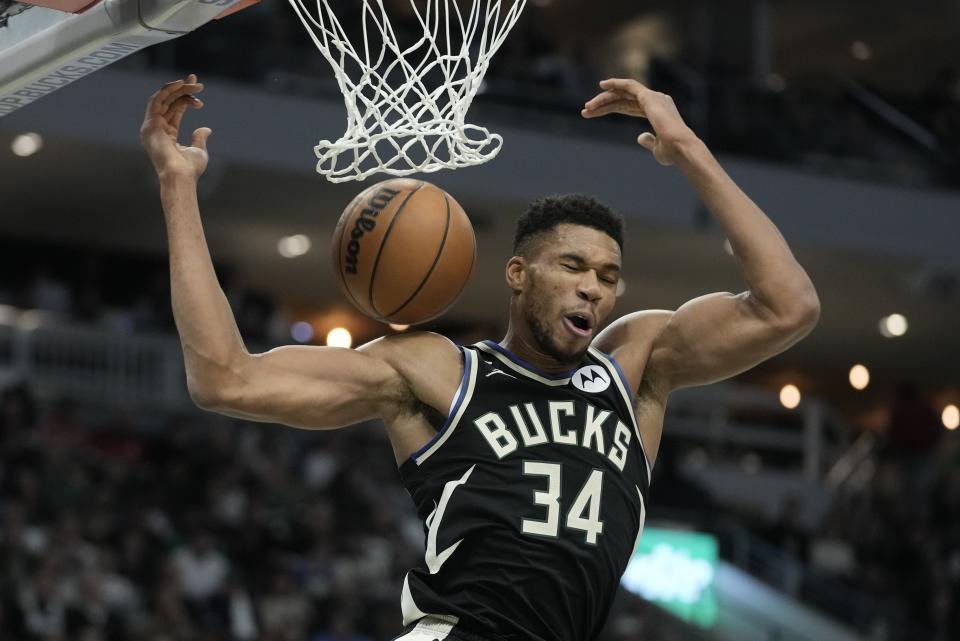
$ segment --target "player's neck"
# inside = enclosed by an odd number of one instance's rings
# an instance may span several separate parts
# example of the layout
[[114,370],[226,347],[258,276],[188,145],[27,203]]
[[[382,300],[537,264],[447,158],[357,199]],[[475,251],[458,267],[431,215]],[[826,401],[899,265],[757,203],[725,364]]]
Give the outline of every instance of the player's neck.
[[516,330],[511,322],[505,337],[498,343],[503,347],[543,372],[552,373],[561,373],[569,371],[578,364],[574,362],[562,362],[547,354],[537,346],[536,342],[531,336],[527,336]]

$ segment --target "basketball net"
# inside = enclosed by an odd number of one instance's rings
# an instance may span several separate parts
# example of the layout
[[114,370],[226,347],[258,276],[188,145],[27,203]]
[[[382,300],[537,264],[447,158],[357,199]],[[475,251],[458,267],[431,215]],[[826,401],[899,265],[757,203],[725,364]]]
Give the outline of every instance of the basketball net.
[[481,164],[497,156],[503,138],[485,128],[464,122],[468,110],[480,87],[490,60],[501,46],[523,10],[527,0],[411,0],[405,35],[412,42],[400,41],[382,0],[362,0],[362,44],[357,33],[352,38],[361,46],[357,49],[330,5],[337,0],[313,0],[315,11],[311,12],[303,0],[289,0],[318,49],[333,68],[347,111],[347,130],[338,141],[321,140],[315,149],[318,159],[317,172],[333,182],[360,180],[378,172],[399,176]]

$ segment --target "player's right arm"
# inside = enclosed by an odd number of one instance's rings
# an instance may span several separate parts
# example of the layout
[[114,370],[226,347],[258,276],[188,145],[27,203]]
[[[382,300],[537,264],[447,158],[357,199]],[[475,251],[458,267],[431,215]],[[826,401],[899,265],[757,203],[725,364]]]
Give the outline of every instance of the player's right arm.
[[[171,82],[150,98],[140,136],[158,174],[169,245],[172,307],[184,357],[188,387],[192,399],[203,408],[246,419],[282,423],[299,427],[334,428],[374,417],[386,418],[388,425],[403,424],[403,413],[415,414],[419,400],[437,409],[449,407],[442,395],[450,384],[438,385],[437,397],[414,395],[413,389],[430,389],[431,380],[419,380],[424,369],[397,371],[398,352],[410,352],[409,362],[427,363],[438,359],[449,369],[457,349],[439,336],[423,335],[376,341],[358,350],[299,346],[281,347],[262,354],[248,354],[229,305],[216,277],[200,218],[196,186],[207,165],[206,141],[211,132],[207,127],[195,130],[191,147],[177,144],[180,123],[186,109],[203,106],[195,96],[203,88],[192,74],[186,81]],[[459,376],[444,372],[447,381],[459,381]]]

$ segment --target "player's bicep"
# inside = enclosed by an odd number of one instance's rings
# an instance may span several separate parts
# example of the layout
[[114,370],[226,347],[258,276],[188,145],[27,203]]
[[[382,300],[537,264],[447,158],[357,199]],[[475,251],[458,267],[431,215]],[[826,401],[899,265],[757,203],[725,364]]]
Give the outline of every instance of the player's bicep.
[[281,423],[297,427],[316,428],[334,428],[377,417],[383,417],[400,404],[406,388],[396,370],[376,353],[332,347],[283,346],[261,354],[247,355],[221,376],[220,387],[206,408],[225,414],[253,420]]
[[724,292],[705,295],[692,300],[677,309],[655,340],[649,362],[649,374],[668,389],[708,384],[722,380],[743,372],[785,350],[797,342],[811,330],[813,325],[807,318],[786,319],[777,316],[759,302],[750,291],[737,294]]

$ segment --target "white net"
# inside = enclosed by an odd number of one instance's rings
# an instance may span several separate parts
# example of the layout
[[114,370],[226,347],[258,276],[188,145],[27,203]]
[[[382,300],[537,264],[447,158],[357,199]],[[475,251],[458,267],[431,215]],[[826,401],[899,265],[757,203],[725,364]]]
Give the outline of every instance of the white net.
[[[383,0],[342,3],[335,0],[315,0],[315,11],[310,11],[303,0],[289,0],[317,47],[333,68],[347,111],[347,131],[337,141],[321,140],[316,147],[318,172],[332,182],[360,180],[378,172],[399,176],[481,164],[497,156],[503,139],[486,128],[465,123],[467,112],[482,83],[490,61],[504,41],[523,10],[527,0],[393,0],[388,11]],[[349,10],[341,8],[339,18],[331,5],[351,5]],[[343,15],[361,10],[360,15]]]

